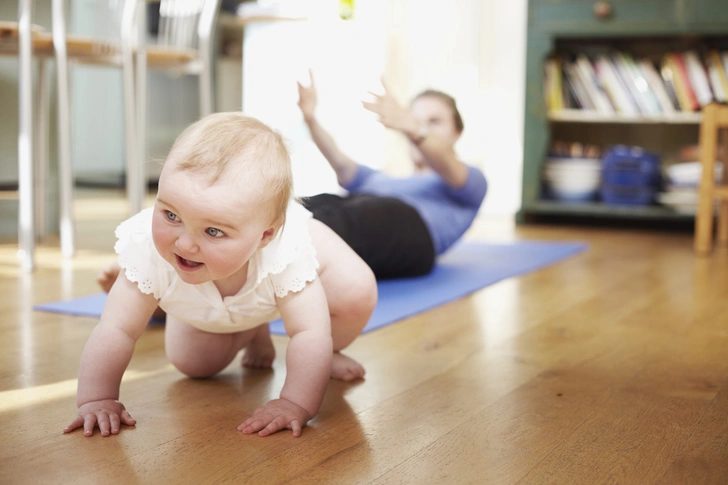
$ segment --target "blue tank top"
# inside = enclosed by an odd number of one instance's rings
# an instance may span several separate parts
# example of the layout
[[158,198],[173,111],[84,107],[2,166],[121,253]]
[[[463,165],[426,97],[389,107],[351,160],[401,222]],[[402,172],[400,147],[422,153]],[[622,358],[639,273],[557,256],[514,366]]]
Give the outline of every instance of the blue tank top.
[[393,177],[363,165],[359,165],[354,179],[343,188],[351,193],[368,194],[396,198],[410,205],[418,212],[428,229],[432,239],[436,254],[442,254],[456,242],[472,224],[487,191],[487,182],[482,172],[473,166],[468,167],[468,178],[461,188],[453,188],[447,185],[443,179],[433,171],[404,178]]

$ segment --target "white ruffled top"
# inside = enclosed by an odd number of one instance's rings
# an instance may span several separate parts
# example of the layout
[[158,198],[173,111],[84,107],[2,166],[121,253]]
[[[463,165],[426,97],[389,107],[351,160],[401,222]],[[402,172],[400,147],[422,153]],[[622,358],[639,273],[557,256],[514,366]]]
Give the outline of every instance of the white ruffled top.
[[280,317],[276,303],[276,296],[283,297],[290,292],[298,292],[317,277],[318,262],[307,224],[312,214],[296,202],[291,202],[288,207],[285,226],[267,246],[256,251],[249,261],[246,283],[237,294],[223,298],[212,280],[195,286],[181,280],[172,266],[159,255],[152,240],[152,222],[153,208],[146,209],[120,224],[115,231],[117,239],[115,250],[119,256],[119,263],[129,280],[136,283],[144,294],[153,294],[159,301],[159,306],[168,314],[201,330],[217,333],[230,333],[246,330]]

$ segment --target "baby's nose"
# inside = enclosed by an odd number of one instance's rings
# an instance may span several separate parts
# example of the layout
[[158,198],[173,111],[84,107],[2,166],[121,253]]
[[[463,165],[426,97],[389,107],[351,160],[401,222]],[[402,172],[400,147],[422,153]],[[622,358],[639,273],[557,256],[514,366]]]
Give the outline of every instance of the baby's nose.
[[177,238],[176,242],[176,246],[183,251],[187,253],[195,253],[199,249],[193,237],[186,233],[184,233]]

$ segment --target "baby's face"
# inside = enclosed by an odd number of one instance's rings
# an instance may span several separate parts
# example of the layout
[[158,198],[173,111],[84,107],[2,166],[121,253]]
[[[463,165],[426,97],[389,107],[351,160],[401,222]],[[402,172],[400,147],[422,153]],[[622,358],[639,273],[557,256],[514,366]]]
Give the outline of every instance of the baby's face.
[[173,266],[182,280],[190,284],[198,284],[210,281],[223,284],[233,284],[245,276],[246,264],[258,247],[267,242],[275,231],[259,215],[261,206],[251,194],[244,193],[239,184],[224,176],[211,186],[203,175],[190,171],[181,171],[166,165],[160,177],[158,194],[154,209],[152,233],[155,246],[160,255]]

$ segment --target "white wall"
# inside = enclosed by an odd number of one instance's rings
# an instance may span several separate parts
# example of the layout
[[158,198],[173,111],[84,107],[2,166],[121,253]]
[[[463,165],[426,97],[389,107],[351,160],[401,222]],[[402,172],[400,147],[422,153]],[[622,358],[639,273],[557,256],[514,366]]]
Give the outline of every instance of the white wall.
[[525,72],[526,0],[493,1],[457,0],[438,2],[415,0],[356,2],[356,21],[336,21],[335,2],[318,3],[328,14],[312,15],[308,22],[270,22],[253,24],[246,28],[243,58],[243,108],[247,113],[261,118],[279,130],[290,143],[298,194],[302,195],[337,190],[333,174],[310,140],[297,107],[296,80],[305,78],[307,66],[314,69],[320,97],[319,117],[343,149],[358,161],[401,175],[409,174],[412,169],[406,140],[401,135],[385,131],[360,105],[368,90],[378,90],[378,76],[383,73],[394,94],[404,104],[425,88],[440,89],[455,96],[467,127],[456,149],[463,160],[484,170],[491,186],[481,214],[513,215],[520,208],[522,161]]
[[[481,213],[513,215],[520,207],[522,163],[525,76],[526,0],[493,1],[469,0],[452,0],[448,2],[425,2],[414,0],[398,0],[389,6],[389,56],[387,61],[388,79],[403,102],[427,88],[439,89],[455,96],[466,127],[456,150],[463,160],[484,170],[491,186]],[[410,168],[406,159],[407,143],[400,139],[390,139],[387,166],[392,172],[407,173]]]
[[311,14],[307,21],[290,21],[256,22],[246,26],[243,48],[242,108],[245,113],[260,118],[280,132],[288,143],[291,155],[297,195],[311,195],[322,192],[335,192],[339,191],[333,172],[312,141],[297,105],[298,95],[296,81],[308,82],[308,69],[312,68],[319,97],[317,113],[320,120],[336,140],[340,148],[358,161],[379,168],[384,164],[386,147],[383,127],[360,105],[367,91],[379,87],[378,79],[384,69],[385,51],[385,0],[357,2],[357,16],[355,20],[343,21],[337,18],[335,4],[323,2],[324,8]]

